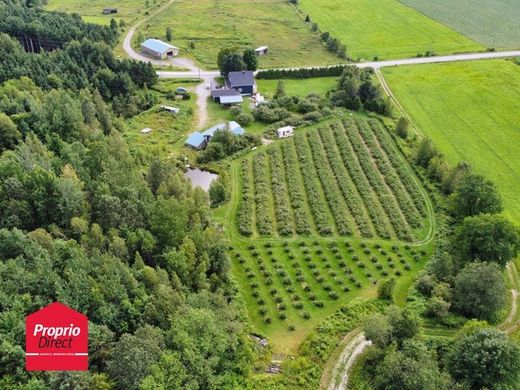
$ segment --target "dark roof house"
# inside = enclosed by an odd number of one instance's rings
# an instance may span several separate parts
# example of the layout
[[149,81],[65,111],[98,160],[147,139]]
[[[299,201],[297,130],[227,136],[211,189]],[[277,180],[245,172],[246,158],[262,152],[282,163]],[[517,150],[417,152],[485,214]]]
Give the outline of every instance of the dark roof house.
[[234,72],[229,72],[227,79],[227,86],[236,90],[243,95],[251,95],[256,93],[256,84],[254,78],[254,73],[251,71],[238,71]]

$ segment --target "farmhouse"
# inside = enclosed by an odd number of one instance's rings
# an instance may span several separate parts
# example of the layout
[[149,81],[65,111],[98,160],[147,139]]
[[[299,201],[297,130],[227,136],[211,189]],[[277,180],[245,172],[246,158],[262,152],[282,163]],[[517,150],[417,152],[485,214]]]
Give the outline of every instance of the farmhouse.
[[287,126],[280,128],[277,130],[278,138],[286,138],[294,135],[294,128],[291,126]]
[[146,39],[141,45],[143,52],[156,58],[162,59],[166,59],[167,57],[171,57],[179,55],[179,49],[176,47],[160,40],[156,39]]
[[219,103],[224,104],[226,104],[221,102],[221,99],[224,98],[234,97],[235,98],[240,97],[241,101],[243,101],[242,96],[239,92],[234,89],[230,89],[222,88],[220,89],[212,89],[211,94],[213,101]]
[[118,11],[118,9],[116,8],[104,8],[102,12],[104,14],[116,14]]
[[255,54],[258,56],[262,56],[267,54],[268,52],[269,46],[262,46],[255,49]]
[[161,105],[161,110],[166,111],[173,114],[174,115],[178,114],[180,112],[180,108],[176,107],[167,106],[165,105]]
[[256,84],[254,78],[254,73],[251,71],[237,71],[235,72],[229,72],[226,82],[227,87],[230,88],[235,89],[243,95],[251,95],[256,93]]

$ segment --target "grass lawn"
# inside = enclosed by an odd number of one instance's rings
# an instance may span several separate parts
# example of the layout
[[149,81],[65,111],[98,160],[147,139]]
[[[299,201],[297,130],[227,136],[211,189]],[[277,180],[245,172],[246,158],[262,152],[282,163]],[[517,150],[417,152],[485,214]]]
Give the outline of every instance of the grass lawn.
[[322,31],[327,31],[340,40],[346,45],[351,57],[355,59],[361,58],[370,59],[377,55],[381,59],[404,57],[414,57],[419,53],[424,53],[429,50],[441,54],[468,51],[476,51],[484,49],[481,45],[412,9],[401,4],[396,0],[300,0],[300,7],[305,14],[309,14],[313,22],[317,22]]
[[298,13],[295,7],[282,0],[267,0],[252,3],[245,0],[222,1],[216,0],[177,0],[163,13],[155,17],[143,26],[145,36],[153,36],[164,38],[166,27],[172,27],[174,35],[173,44],[185,50],[190,42],[195,43],[195,49],[188,53],[206,68],[215,68],[218,51],[223,47],[255,48],[264,45],[270,46],[268,55],[261,57],[260,62],[261,67],[331,64],[340,62],[339,58],[328,52],[317,36],[313,35]]
[[[146,9],[145,0],[118,0],[114,1],[98,0],[48,0],[48,4],[45,7],[46,10],[59,11],[70,13],[76,13],[83,17],[84,21],[101,24],[109,24],[112,17],[118,21],[122,18],[127,24],[132,23],[144,17],[146,12],[151,12],[163,4],[167,0],[150,0],[150,5]],[[102,14],[103,8],[118,8],[118,14],[106,15]]]
[[[286,79],[282,80],[285,86],[286,94],[289,96],[306,96],[311,93],[316,93],[322,95],[333,88],[336,84],[337,77],[319,77],[321,78],[298,79]],[[257,82],[258,91],[269,99],[272,98],[276,91],[278,80],[265,80],[259,79]]]
[[506,214],[520,225],[520,203],[517,198],[520,193],[520,66],[505,60],[486,61],[445,64],[423,65],[384,69],[383,73],[394,94],[419,128],[433,140],[435,144],[447,157],[453,163],[463,160],[469,162],[476,172],[484,175],[496,184],[503,198]]
[[[158,98],[158,104],[151,108],[126,121],[127,129],[124,136],[128,143],[133,154],[144,163],[155,157],[165,158],[174,155],[181,149],[187,134],[193,131],[193,124],[195,105],[195,97],[187,101],[181,100],[171,100],[166,95],[168,91],[174,91],[177,87],[182,86],[186,87],[191,91],[195,89],[195,84],[191,84],[185,81],[164,80],[160,80],[154,88],[154,91]],[[173,115],[160,109],[160,105],[167,105],[181,108],[181,112],[177,115]],[[141,130],[147,127],[151,128],[153,132],[146,134],[139,133]]]
[[498,49],[511,49],[520,47],[520,25],[518,21],[520,17],[520,2],[513,0],[459,0],[455,1],[449,0],[399,0],[403,3],[469,37],[490,47],[494,47]]

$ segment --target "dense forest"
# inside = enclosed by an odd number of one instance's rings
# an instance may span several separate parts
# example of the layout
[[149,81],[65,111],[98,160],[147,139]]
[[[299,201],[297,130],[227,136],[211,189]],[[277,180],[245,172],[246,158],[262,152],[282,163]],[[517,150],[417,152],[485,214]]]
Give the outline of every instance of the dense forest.
[[[2,16],[0,44],[0,389],[85,388],[120,389],[195,388],[217,389],[239,384],[249,370],[251,353],[230,273],[230,265],[219,228],[210,220],[208,196],[200,189],[192,189],[172,162],[155,161],[148,167],[140,167],[130,154],[121,134],[125,125],[121,118],[147,102],[135,91],[155,82],[155,72],[147,65],[115,59],[107,43],[115,42],[113,32],[83,23],[81,19],[57,13],[44,13],[20,5],[4,3],[0,8]],[[24,316],[54,301],[59,301],[89,316],[90,371],[77,373],[51,372],[30,373],[24,370]],[[51,52],[27,53],[16,38],[27,24],[32,24],[39,35],[64,42],[62,48]]]

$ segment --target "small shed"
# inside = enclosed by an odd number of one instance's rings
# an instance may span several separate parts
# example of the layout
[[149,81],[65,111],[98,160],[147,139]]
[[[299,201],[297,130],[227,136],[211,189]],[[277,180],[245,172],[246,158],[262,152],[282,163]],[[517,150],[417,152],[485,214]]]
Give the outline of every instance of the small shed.
[[102,14],[106,14],[104,15],[111,14],[115,14],[119,11],[118,10],[117,8],[104,8],[102,12]]
[[173,115],[177,115],[180,111],[180,108],[176,107],[167,106],[165,105],[161,105],[161,110],[166,111],[173,114]]
[[140,133],[145,134],[147,134],[151,132],[152,130],[151,128],[147,127],[148,128],[143,128],[140,132]]
[[195,132],[190,134],[185,143],[185,145],[192,148],[196,150],[200,150],[204,148],[207,144],[209,138],[205,135],[199,132]]
[[243,98],[240,94],[237,96],[224,96],[220,97],[220,104],[223,105],[233,105],[242,104],[243,102]]
[[262,56],[267,54],[268,52],[269,46],[262,46],[255,49],[255,54],[258,56]]
[[278,138],[286,138],[294,135],[294,128],[291,126],[287,126],[280,128],[277,130]]
[[143,52],[153,57],[160,59],[165,59],[169,57],[173,57],[179,55],[179,49],[176,47],[170,44],[157,39],[146,39],[141,45]]

